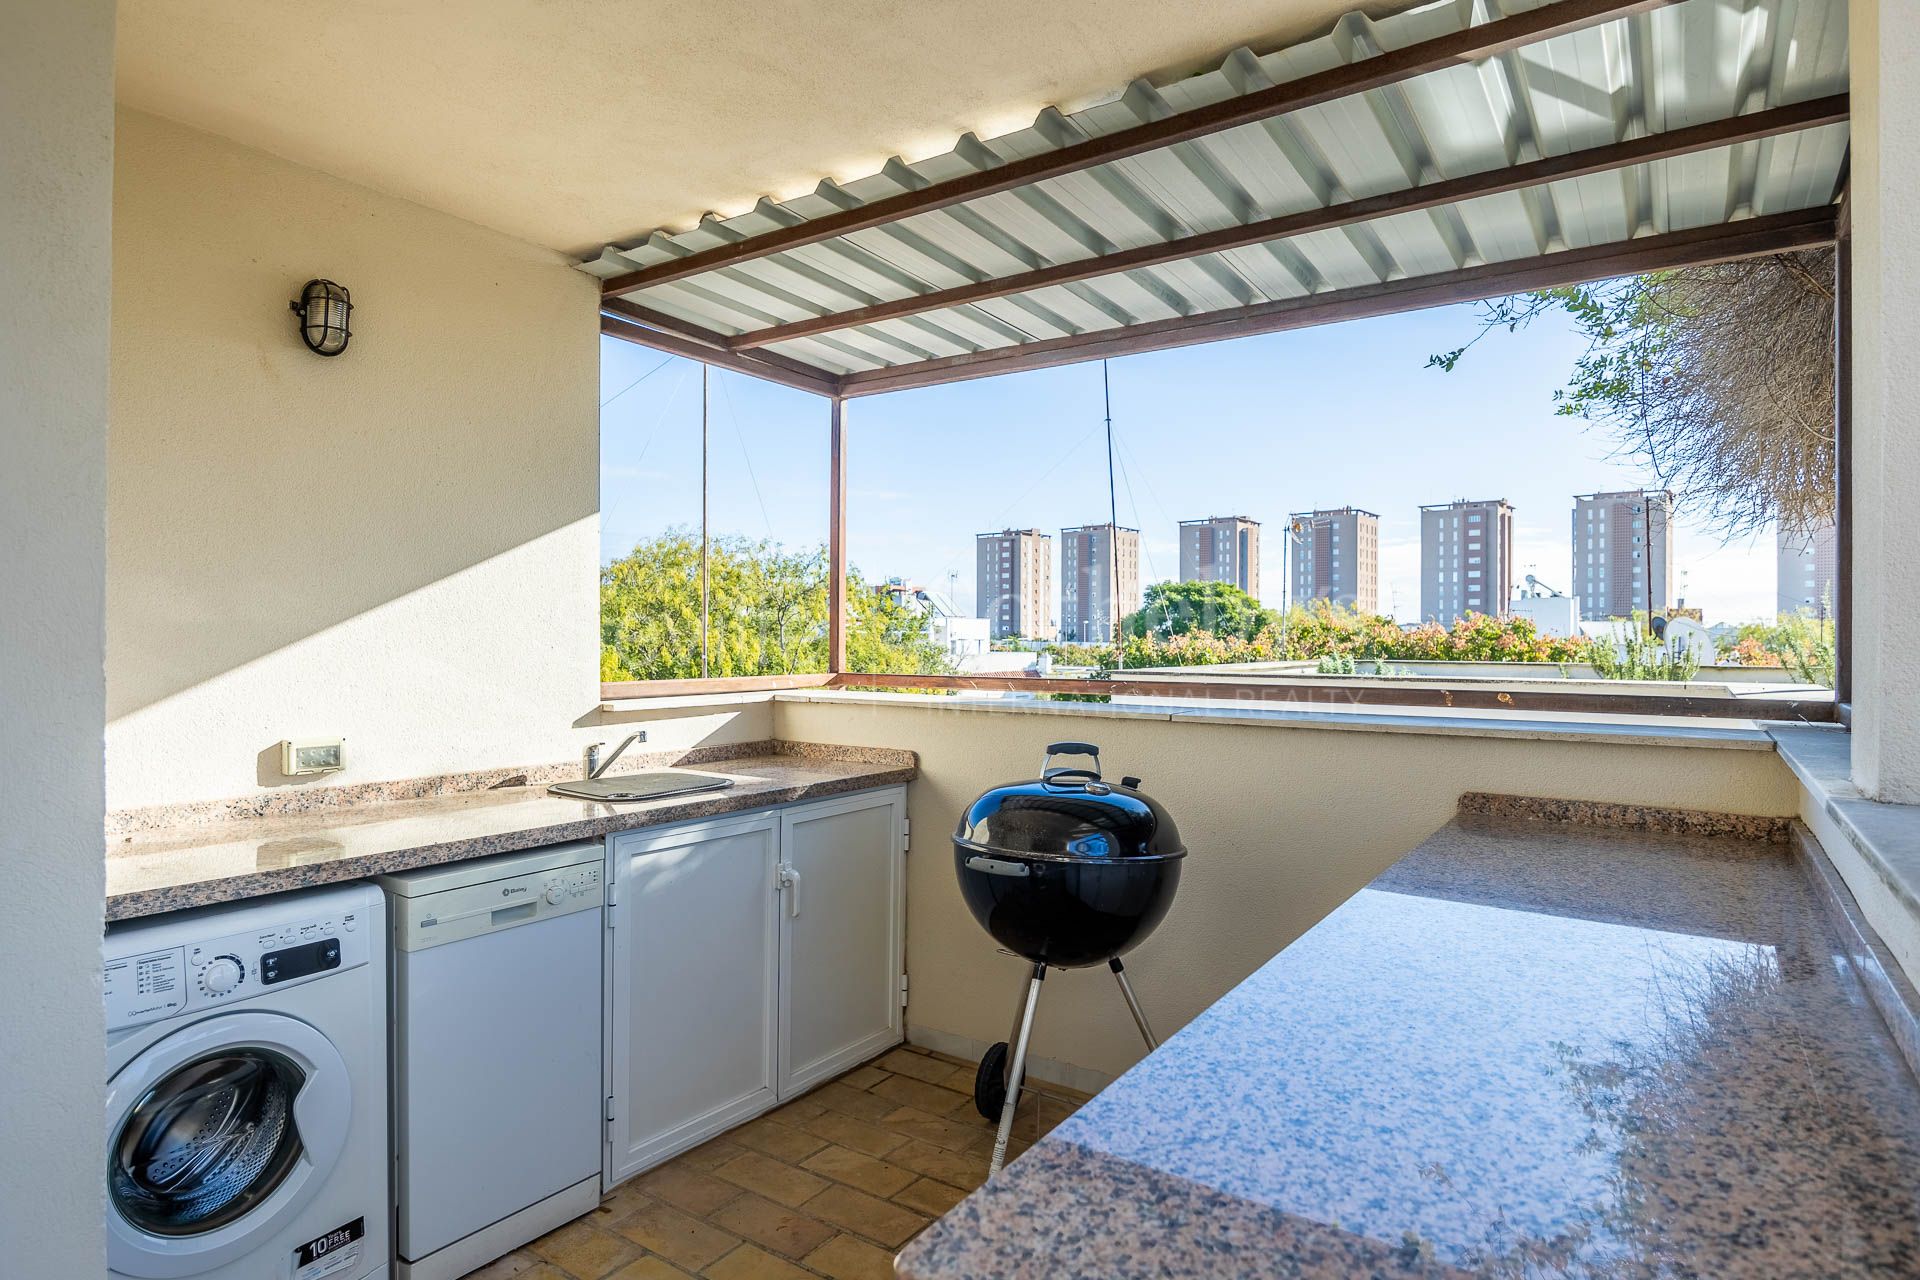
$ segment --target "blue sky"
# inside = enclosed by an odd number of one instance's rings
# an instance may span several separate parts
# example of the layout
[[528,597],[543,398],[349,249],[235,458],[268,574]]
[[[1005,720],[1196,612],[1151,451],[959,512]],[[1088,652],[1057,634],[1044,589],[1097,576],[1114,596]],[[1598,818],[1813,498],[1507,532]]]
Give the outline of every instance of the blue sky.
[[[1241,513],[1265,523],[1266,595],[1279,598],[1279,525],[1289,511],[1352,504],[1381,513],[1381,607],[1409,620],[1418,613],[1418,505],[1458,498],[1507,498],[1516,508],[1516,578],[1530,572],[1565,590],[1570,576],[1569,518],[1572,495],[1651,482],[1599,428],[1554,415],[1552,400],[1582,348],[1565,321],[1551,317],[1518,334],[1492,334],[1450,374],[1424,368],[1428,354],[1457,346],[1475,331],[1471,307],[1451,307],[1119,359],[1111,363],[1121,523],[1143,529],[1144,581],[1176,577],[1178,520]],[[941,591],[957,570],[957,603],[972,607],[974,534],[1011,525],[1048,529],[1106,520],[1107,496],[1099,362],[849,401],[849,556],[870,580],[899,575]],[[699,524],[700,372],[698,364],[605,338],[602,350],[602,560],[674,524]],[[822,399],[716,369],[712,376],[712,528],[798,546],[825,541],[827,409]],[[1775,576],[1772,536],[1728,544],[1682,514],[1676,546],[1677,579],[1689,603],[1704,606],[1710,623],[1771,616]]]

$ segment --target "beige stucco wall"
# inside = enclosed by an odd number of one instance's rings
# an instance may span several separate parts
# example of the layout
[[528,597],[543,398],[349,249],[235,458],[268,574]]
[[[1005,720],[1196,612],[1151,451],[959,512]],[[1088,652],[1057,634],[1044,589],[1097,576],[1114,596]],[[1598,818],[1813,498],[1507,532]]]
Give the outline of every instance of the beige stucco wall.
[[7,1092],[0,1117],[0,1276],[91,1277],[103,1274],[104,1027],[101,1007],[103,646],[110,220],[114,7],[110,0],[70,0],[61,4],[11,5],[0,15],[0,335],[0,811],[0,863],[9,874],[0,909],[0,1078]]
[[[908,954],[910,1036],[940,1048],[1006,1039],[1021,979],[1020,963],[999,954],[958,897],[948,839],[962,806],[993,783],[1035,775],[1045,742],[1078,738],[1101,745],[1107,773],[1141,775],[1146,790],[1169,806],[1192,852],[1169,920],[1128,961],[1129,973],[1157,1031],[1169,1035],[1448,819],[1461,792],[1476,790],[1777,815],[1797,812],[1799,785],[1773,751],[1659,747],[1280,727],[1270,723],[1229,725],[1059,712],[1032,714],[963,709],[928,697],[852,702],[777,701],[775,727],[781,738],[910,748],[920,754],[920,776],[909,788]],[[1047,980],[1033,1051],[1045,1059],[1093,1074],[1053,1070],[1053,1078],[1085,1085],[1121,1071],[1141,1055],[1140,1043],[1108,973],[1100,969],[1057,974]]]
[[[116,164],[108,624],[109,808],[244,795],[279,786],[276,746],[285,737],[344,735],[351,767],[311,786],[562,760],[620,728],[597,723],[598,332],[595,284],[560,255],[137,111],[121,110]],[[354,292],[353,342],[341,357],[322,359],[300,345],[287,301],[315,274],[339,280]],[[765,705],[650,717],[655,747],[767,733]]]
[[1920,85],[1913,73],[1920,60],[1920,30],[1910,1],[1853,0],[1850,11],[1851,109],[1851,223],[1853,231],[1853,444],[1852,449],[1853,581],[1849,584],[1853,623],[1854,781],[1870,799],[1920,804],[1920,665],[1912,661],[1912,639],[1920,609],[1920,561],[1912,554],[1920,524],[1920,366],[1915,356],[1920,300],[1920,280],[1911,269],[1920,252]]

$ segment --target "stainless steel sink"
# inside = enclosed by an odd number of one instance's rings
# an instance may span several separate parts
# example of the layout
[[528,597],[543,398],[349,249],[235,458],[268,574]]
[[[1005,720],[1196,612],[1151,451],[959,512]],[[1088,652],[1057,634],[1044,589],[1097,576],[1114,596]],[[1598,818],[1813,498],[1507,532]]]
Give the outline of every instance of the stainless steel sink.
[[601,802],[644,801],[677,795],[725,789],[734,785],[734,780],[726,777],[673,770],[659,770],[632,774],[551,784],[547,790],[552,794]]

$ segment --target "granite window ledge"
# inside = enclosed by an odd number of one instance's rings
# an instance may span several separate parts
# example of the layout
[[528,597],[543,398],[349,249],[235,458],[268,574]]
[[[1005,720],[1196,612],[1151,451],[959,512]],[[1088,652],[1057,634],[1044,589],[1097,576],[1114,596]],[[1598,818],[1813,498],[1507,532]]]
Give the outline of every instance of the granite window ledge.
[[1780,755],[1802,785],[1801,819],[1809,827],[1909,980],[1920,986],[1920,806],[1883,803],[1867,799],[1851,781],[1851,734],[1841,727],[1779,726],[1769,728]]
[[1025,697],[945,696],[847,690],[803,690],[772,694],[776,702],[854,705],[875,704],[912,707],[932,712],[1040,715],[1148,720],[1185,724],[1249,725],[1286,729],[1604,743],[1623,746],[1686,747],[1773,752],[1776,746],[1763,722],[1614,718],[1566,715],[1562,718],[1531,717],[1501,712],[1466,713],[1418,709],[1344,711],[1239,705],[1223,702],[1206,706],[1140,702],[1099,703],[1043,701]]

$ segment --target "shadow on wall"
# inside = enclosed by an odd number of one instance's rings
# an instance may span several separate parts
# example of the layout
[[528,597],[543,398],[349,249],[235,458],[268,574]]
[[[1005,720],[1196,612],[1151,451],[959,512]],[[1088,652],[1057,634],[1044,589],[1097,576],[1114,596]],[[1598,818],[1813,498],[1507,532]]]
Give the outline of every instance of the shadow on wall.
[[[109,519],[108,718],[119,718],[595,516],[599,507],[594,286],[556,254],[139,112],[121,110],[116,150]],[[347,284],[355,302],[350,349],[329,360],[301,345],[287,301],[316,274]],[[395,648],[459,646],[424,617],[390,639]],[[526,598],[497,600],[499,610],[540,609],[533,583]]]

